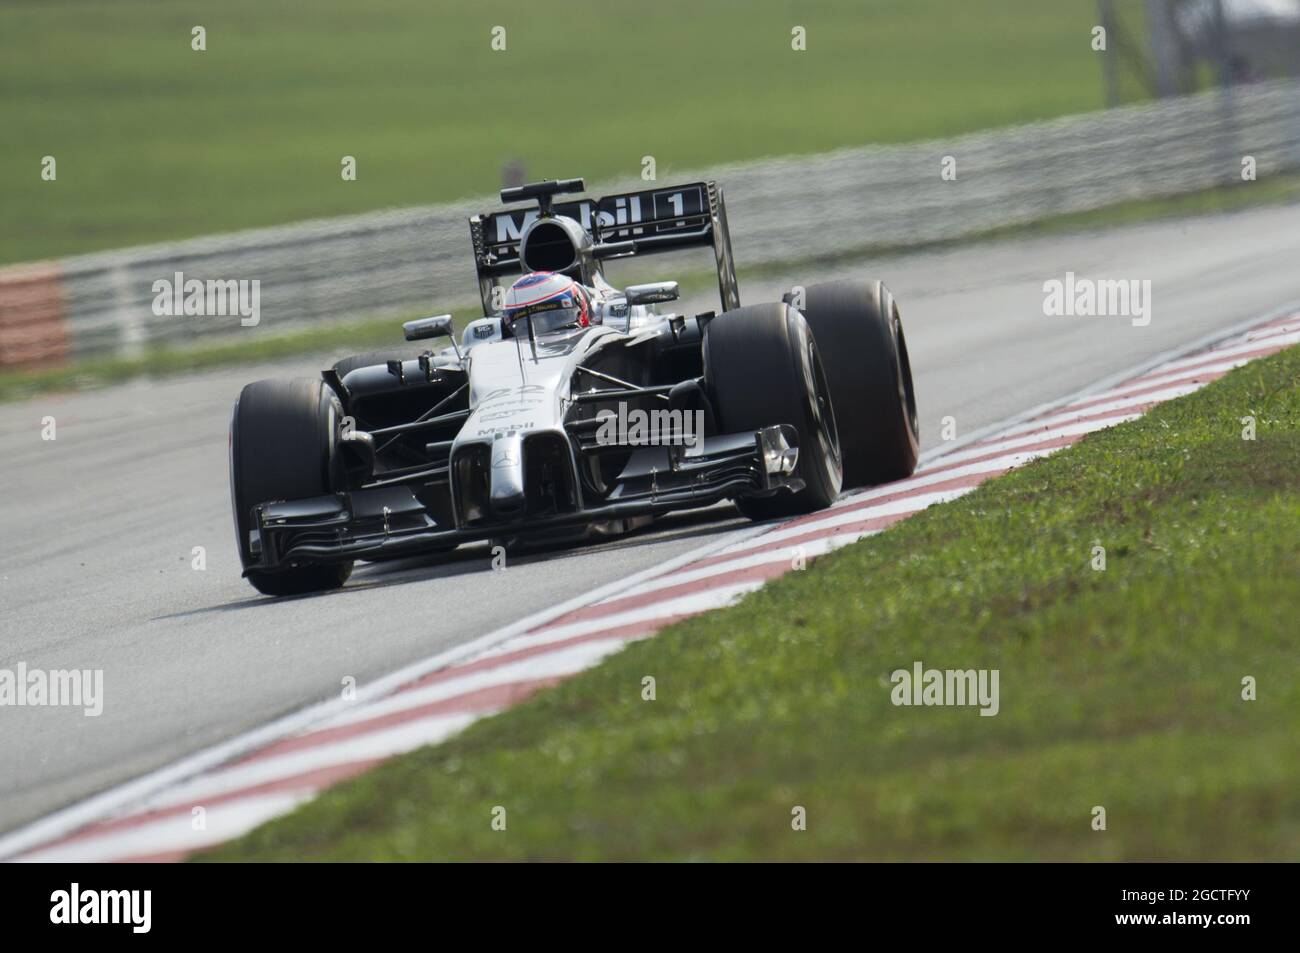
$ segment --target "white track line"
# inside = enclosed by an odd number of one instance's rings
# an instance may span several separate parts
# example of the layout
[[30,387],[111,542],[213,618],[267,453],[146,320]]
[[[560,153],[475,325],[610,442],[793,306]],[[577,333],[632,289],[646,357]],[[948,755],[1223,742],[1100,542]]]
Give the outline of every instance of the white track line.
[[765,544],[798,537],[815,531],[841,526],[865,520],[917,512],[933,505],[948,502],[963,495],[972,488],[955,489],[917,494],[884,504],[861,509],[847,509],[831,510],[832,515],[793,526],[777,528],[760,538]]
[[225,842],[241,835],[269,820],[287,813],[313,796],[311,791],[278,792],[220,804],[205,809],[205,829],[193,831],[191,815],[187,813],[144,823],[137,827],[110,832],[98,837],[56,845],[27,854],[20,859],[26,862],[75,863],[111,862],[137,856],[165,854],[177,851],[191,851]]
[[597,618],[568,623],[552,623],[512,640],[511,649],[549,644],[628,625],[651,622],[683,615],[691,615],[728,605],[750,591],[761,586],[762,582],[744,582],[727,585],[627,611],[611,613]]
[[[960,462],[961,456],[945,457],[931,463],[929,467],[906,479],[876,487],[864,492],[851,494],[838,500],[830,507],[831,511],[852,508],[860,509],[869,501],[902,493],[909,494],[914,490],[976,475],[985,474],[1009,467],[1019,465],[1027,459],[1024,453],[1007,453],[996,459],[983,460],[960,467],[950,467],[951,462]],[[969,452],[969,457],[981,457],[996,453],[1005,448],[1001,445],[983,445],[977,450]],[[726,551],[758,544],[765,537],[760,536],[730,546]],[[1031,439],[1019,441],[1021,447],[1051,439],[1050,435],[1036,435]]]
[[[790,553],[778,550],[754,553],[693,570],[682,571],[643,583],[618,595],[599,601],[595,605],[602,606],[665,589],[690,584],[710,578],[742,572],[746,570],[776,563],[789,563],[792,557]],[[802,556],[812,558],[828,551],[829,540],[833,537],[804,544]],[[761,542],[765,537],[757,537]]]
[[[1140,413],[1122,412],[1101,420],[1091,420],[1058,427],[1048,432],[1021,436],[1010,440],[971,445],[948,456],[943,457],[931,463],[931,467],[950,464],[1005,451],[1010,451],[1044,442],[1071,437],[1081,436],[1141,417]],[[946,477],[956,469],[936,474],[936,480]]]
[[220,771],[198,777],[151,799],[141,813],[179,806],[202,806],[205,800],[290,778],[312,771],[393,756],[449,737],[479,718],[477,714],[459,713],[430,716],[401,723],[388,728],[350,736],[342,740],[294,750],[286,754],[238,763]]
[[[1300,342],[1300,332],[1291,331],[1286,333],[1247,341],[1224,349],[1208,356],[1226,358],[1268,347],[1284,347]],[[1193,356],[1172,363],[1167,367],[1171,371],[1192,366],[1200,362]]]
[[1035,421],[1020,425],[1007,431],[1008,436],[1015,436],[1044,429],[1049,429],[1075,422],[1081,417],[1112,413],[1152,403],[1158,403],[1184,396],[1200,388],[1200,384],[1191,383],[1162,389],[1152,393],[1113,399],[1101,404],[1076,411],[1066,411],[1041,421]]
[[1134,382],[1133,390],[1173,383],[1194,375],[1198,377],[1211,374],[1221,374],[1249,363],[1253,359],[1242,357],[1235,357],[1201,367],[1195,367],[1195,370],[1184,369],[1161,375],[1154,375]]
[[350,725],[448,700],[485,689],[538,679],[569,675],[588,667],[624,645],[621,639],[590,641],[493,667],[472,671],[464,675],[440,680],[429,685],[397,692],[385,698],[336,716],[314,729],[320,731]]

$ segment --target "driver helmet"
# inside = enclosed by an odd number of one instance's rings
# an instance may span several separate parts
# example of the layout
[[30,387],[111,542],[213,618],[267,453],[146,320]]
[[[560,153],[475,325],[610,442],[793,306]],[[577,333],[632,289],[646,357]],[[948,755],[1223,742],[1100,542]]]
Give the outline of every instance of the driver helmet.
[[505,325],[514,333],[527,334],[526,328],[520,321],[531,316],[534,333],[539,334],[564,328],[585,327],[597,321],[587,289],[567,276],[551,272],[532,272],[516,280],[507,292],[504,305]]

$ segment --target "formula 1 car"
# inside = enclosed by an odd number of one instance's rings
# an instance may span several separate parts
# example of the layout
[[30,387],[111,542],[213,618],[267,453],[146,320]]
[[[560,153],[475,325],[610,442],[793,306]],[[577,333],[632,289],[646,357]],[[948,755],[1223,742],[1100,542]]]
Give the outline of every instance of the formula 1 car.
[[[881,281],[854,280],[794,288],[782,301],[741,307],[722,189],[712,181],[556,204],[554,196],[584,191],[581,178],[503,189],[502,203],[536,203],[471,217],[470,228],[484,317],[469,322],[458,338],[450,314],[406,322],[406,341],[451,338],[437,351],[424,345],[348,357],[315,379],[263,380],[244,387],[234,406],[230,434],[231,492],[243,574],[262,594],[285,595],[335,588],[346,582],[355,560],[385,560],[487,539],[518,547],[628,531],[664,513],[733,500],[743,514],[759,521],[827,508],[844,489],[905,478],[917,465],[918,425],[909,360],[897,304]],[[676,281],[614,288],[602,268],[610,260],[696,246],[713,248],[722,309],[688,316],[660,309],[679,297]],[[509,311],[501,280],[526,273],[557,275],[581,288],[582,316],[558,326],[542,311]]]

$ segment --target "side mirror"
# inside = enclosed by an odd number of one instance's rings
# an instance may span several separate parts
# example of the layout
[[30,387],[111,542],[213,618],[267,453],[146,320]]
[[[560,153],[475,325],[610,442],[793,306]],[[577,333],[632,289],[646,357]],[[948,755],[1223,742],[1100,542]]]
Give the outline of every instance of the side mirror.
[[673,301],[679,298],[679,287],[677,281],[660,282],[628,286],[624,292],[629,305],[640,305]]
[[454,328],[452,316],[448,313],[409,321],[403,324],[405,340],[414,341],[446,336],[451,337],[454,343]]

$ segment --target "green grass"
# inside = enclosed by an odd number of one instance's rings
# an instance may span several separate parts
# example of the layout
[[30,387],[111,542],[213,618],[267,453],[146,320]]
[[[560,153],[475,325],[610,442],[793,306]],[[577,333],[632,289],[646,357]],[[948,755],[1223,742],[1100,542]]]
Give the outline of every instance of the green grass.
[[[1295,860],[1300,854],[1300,458],[1300,348],[1294,348],[1027,467],[777,580],[734,607],[687,620],[445,743],[395,759],[207,856],[218,860],[683,859]],[[986,668],[1000,671],[1000,713],[981,718],[973,708],[893,707],[889,674],[918,660],[932,668]],[[1240,417],[1257,417],[1257,440],[1242,440]],[[641,700],[641,678],[657,678],[657,701]],[[1095,542],[1108,551],[1105,572],[1089,565]],[[807,809],[807,831],[790,829],[795,804]],[[507,831],[490,829],[491,810],[507,809]],[[1242,700],[1244,676],[1257,679],[1258,700]],[[1091,829],[1094,805],[1107,810],[1107,830]]]
[[[0,5],[0,261],[18,261],[488,193],[499,186],[502,163],[519,159],[531,176],[623,177],[640,174],[642,156],[655,155],[660,176],[724,161],[953,134],[1101,108],[1103,95],[1099,57],[1088,48],[1096,8],[1090,0],[886,0],[851,3],[828,0],[659,0],[649,3],[567,0],[543,4],[514,0],[469,4],[430,0],[313,0],[309,2],[146,0],[24,2]],[[358,180],[342,182],[339,162],[345,154],[358,158]],[[196,23],[207,28],[207,51],[190,50],[190,30]],[[41,181],[40,162],[48,154],[57,159],[57,181]],[[807,28],[807,51],[790,50],[792,26]],[[490,50],[490,30],[506,26],[507,51]]]

